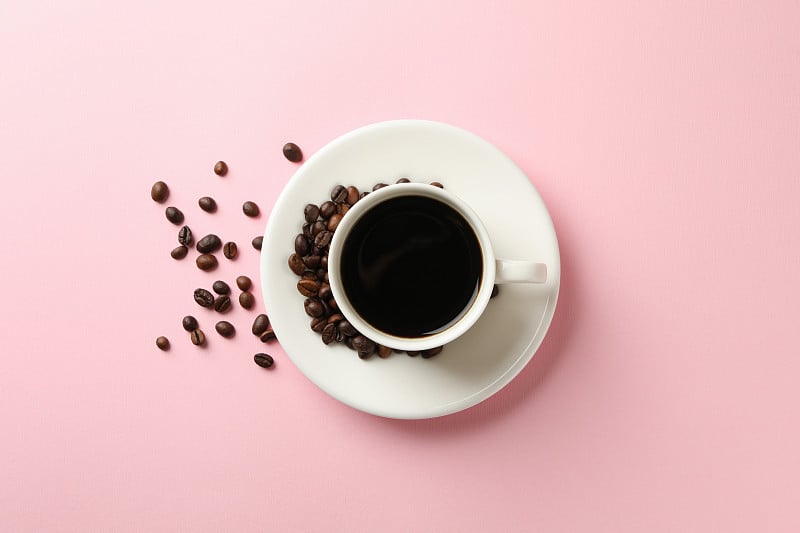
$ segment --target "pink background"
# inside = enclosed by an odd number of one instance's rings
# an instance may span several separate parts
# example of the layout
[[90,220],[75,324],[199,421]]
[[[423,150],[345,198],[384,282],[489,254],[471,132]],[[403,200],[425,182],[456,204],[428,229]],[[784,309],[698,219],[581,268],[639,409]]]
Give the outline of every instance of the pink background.
[[[3,299],[0,309],[0,531],[799,531],[800,527],[799,303],[800,101],[800,8],[797,3],[664,2],[558,3],[313,1],[309,2],[127,2],[5,2],[0,8],[0,155],[4,192],[0,209]],[[443,419],[409,422],[381,419],[349,409],[316,389],[276,347],[273,373],[255,367],[251,355],[262,347],[247,331],[252,315],[237,308],[230,316],[241,332],[232,342],[214,334],[212,317],[191,302],[193,288],[243,273],[257,276],[257,253],[248,245],[296,167],[281,157],[280,146],[293,139],[309,154],[348,129],[392,118],[428,118],[462,126],[492,141],[526,170],[551,210],[562,248],[563,286],[552,330],[529,366],[504,391],[472,409]],[[177,233],[148,194],[154,180],[165,179],[197,234],[213,230],[242,244],[241,257],[210,275],[168,257]],[[189,312],[198,316],[211,340],[203,352],[189,344],[179,318]],[[221,209],[213,218],[200,212],[195,200],[206,193],[217,198]],[[242,216],[240,204],[254,198],[265,213],[255,221]],[[232,170],[223,180],[210,171],[217,158],[227,160]],[[156,351],[153,339],[162,333],[173,339],[170,353]]]

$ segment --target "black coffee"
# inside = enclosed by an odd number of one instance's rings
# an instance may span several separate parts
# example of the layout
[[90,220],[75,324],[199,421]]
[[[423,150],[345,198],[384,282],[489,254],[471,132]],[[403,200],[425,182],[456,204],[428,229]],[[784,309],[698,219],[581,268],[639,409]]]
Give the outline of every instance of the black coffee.
[[365,321],[387,334],[403,337],[417,337],[434,334],[456,321],[473,302],[482,278],[482,257],[478,239],[468,222],[451,207],[437,200],[421,196],[405,196],[387,200],[371,209],[355,224],[343,246],[341,264],[343,288],[354,308]]

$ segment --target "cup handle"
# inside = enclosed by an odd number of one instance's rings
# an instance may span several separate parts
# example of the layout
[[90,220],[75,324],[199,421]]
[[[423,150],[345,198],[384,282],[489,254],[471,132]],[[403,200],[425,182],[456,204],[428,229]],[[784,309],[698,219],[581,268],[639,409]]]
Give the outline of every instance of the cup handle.
[[496,284],[512,283],[544,283],[547,279],[547,265],[531,261],[520,261],[497,259],[495,281]]

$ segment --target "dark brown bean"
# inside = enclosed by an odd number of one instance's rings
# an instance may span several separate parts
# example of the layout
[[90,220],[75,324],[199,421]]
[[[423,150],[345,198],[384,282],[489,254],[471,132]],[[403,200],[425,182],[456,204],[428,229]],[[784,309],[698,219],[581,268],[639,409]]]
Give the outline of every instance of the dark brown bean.
[[230,297],[226,295],[223,295],[215,299],[214,308],[216,312],[224,313],[231,309],[231,301]]
[[347,336],[354,336],[359,335],[357,331],[346,319],[339,322],[338,327],[343,334]]
[[218,265],[218,262],[215,256],[210,254],[200,254],[196,259],[196,264],[199,269],[205,271],[210,271],[216,269]]
[[300,293],[304,296],[308,297],[312,297],[316,296],[319,290],[320,286],[319,282],[315,280],[307,279],[301,279],[297,284],[297,288]]
[[266,331],[269,325],[269,319],[267,315],[262,313],[257,316],[254,321],[251,330],[254,335],[259,336]]
[[363,191],[360,196],[360,199],[362,199],[368,195],[369,193],[369,191]]
[[252,283],[251,279],[247,276],[242,275],[236,278],[236,284],[239,289],[243,291],[247,291],[252,287]]
[[332,215],[328,221],[327,225],[327,229],[332,232],[336,230],[343,217],[342,214],[337,213]]
[[318,255],[311,255],[313,256],[308,256],[303,259],[302,260],[306,268],[315,269],[320,268],[322,257]]
[[216,280],[212,286],[212,290],[219,295],[226,295],[230,294],[230,288],[228,284],[221,280]]
[[228,173],[228,168],[227,164],[223,161],[218,161],[214,166],[214,173],[220,176],[224,176]]
[[347,197],[347,190],[344,186],[340,185],[336,185],[332,190],[330,197],[332,201],[336,203],[340,203],[344,201]]
[[163,203],[168,199],[169,195],[169,189],[166,183],[162,181],[158,181],[153,184],[151,191],[151,198],[155,201],[159,203]]
[[376,344],[371,340],[362,335],[355,335],[353,339],[352,343],[355,350],[359,352],[370,354],[374,352],[376,348]]
[[325,345],[329,345],[331,343],[335,341],[337,333],[337,327],[333,324],[327,324],[322,331],[322,341]]
[[386,183],[377,183],[377,184],[373,186],[372,190],[373,192],[388,186]]
[[165,213],[167,220],[176,225],[182,224],[184,220],[184,216],[182,212],[176,207],[171,206],[166,208]]
[[436,187],[437,187],[441,189],[445,189],[444,188],[443,184],[437,181],[434,181],[429,184]]
[[243,212],[246,216],[251,217],[256,217],[261,213],[257,204],[251,201],[245,201],[242,207]]
[[223,246],[223,254],[227,259],[232,260],[236,258],[238,254],[238,247],[235,242],[226,242]]
[[262,249],[263,241],[263,236],[256,236],[251,242],[253,248],[260,251]]
[[266,369],[272,368],[274,365],[274,359],[269,355],[265,353],[256,353],[254,356],[254,362],[259,366]]
[[159,336],[156,340],[156,345],[160,350],[164,351],[168,351],[170,348],[170,344],[169,340],[165,337],[163,336]]
[[203,254],[211,253],[215,252],[220,249],[222,245],[222,241],[217,235],[213,234],[208,234],[203,237],[197,241],[196,247],[197,251]]
[[316,317],[311,320],[310,325],[311,329],[317,333],[321,333],[324,328],[327,324],[327,319],[324,317]]
[[170,254],[173,259],[179,260],[185,258],[188,252],[188,247],[181,245],[171,250]]
[[316,272],[317,281],[324,282],[325,279],[325,275],[328,273],[323,269],[318,269],[314,272]]
[[343,216],[345,214],[349,211],[350,207],[348,204],[344,203],[339,203],[341,204],[337,204],[337,212],[338,214]]
[[406,351],[406,354],[411,357],[416,357],[420,355],[421,353],[421,351]]
[[332,324],[338,324],[342,319],[343,321],[343,317],[340,313],[336,313],[331,315],[327,318],[327,323]]
[[302,279],[306,279],[315,280],[317,279],[316,273],[313,271],[305,271],[302,276]]
[[190,332],[198,328],[199,326],[197,319],[190,315],[188,315],[182,318],[182,326],[186,331]]
[[358,189],[354,186],[347,186],[347,195],[345,199],[346,203],[351,206],[355,204],[359,199],[360,194]]
[[433,357],[437,355],[442,352],[443,348],[444,347],[441,346],[433,348],[427,350],[423,350],[421,353],[422,358],[428,359]]
[[360,359],[365,360],[370,358],[375,354],[374,350],[370,352],[366,352],[358,351],[357,354]]
[[399,178],[396,182],[397,184],[406,183],[410,183],[410,179],[403,177],[401,178]]
[[194,330],[190,333],[190,338],[192,343],[197,346],[201,346],[205,345],[206,341],[206,337],[202,330],[198,328]]
[[331,201],[327,201],[320,205],[320,214],[322,218],[326,219],[333,215],[336,211],[336,205]]
[[230,322],[226,321],[218,321],[215,326],[216,331],[224,338],[232,338],[235,334],[235,327]]
[[316,238],[323,230],[324,232],[327,226],[326,222],[322,220],[319,220],[312,224],[310,232],[312,237]]
[[249,310],[253,308],[255,304],[255,299],[253,294],[248,291],[244,291],[239,296],[239,302],[241,306],[245,309]]
[[215,299],[214,295],[206,289],[199,288],[194,291],[194,300],[202,307],[211,307],[214,305]]
[[311,317],[314,318],[322,316],[325,312],[323,305],[319,300],[309,298],[304,301],[304,306],[306,314]]
[[262,342],[266,343],[276,339],[276,336],[271,326],[268,326],[266,330],[261,334],[259,338]]
[[198,203],[199,207],[205,212],[212,213],[216,212],[217,208],[217,204],[215,200],[210,197],[207,196],[199,198]]
[[332,291],[331,286],[327,283],[321,283],[318,292],[319,297],[324,300],[329,300],[332,296]]
[[332,232],[326,230],[326,231],[321,232],[315,237],[314,244],[317,247],[322,248],[330,244],[333,236]]
[[392,354],[393,350],[390,348],[386,346],[381,345],[377,345],[377,353],[380,358],[384,358],[384,359],[388,357]]
[[283,154],[285,158],[291,162],[295,162],[296,163],[302,161],[303,157],[302,151],[299,146],[294,143],[289,142],[284,145],[282,149]]
[[186,246],[191,246],[193,242],[193,238],[191,230],[188,226],[182,226],[178,233],[178,240],[179,244]]
[[499,293],[499,287],[496,283],[493,287],[490,297],[491,298],[492,298],[496,297]]
[[304,215],[306,222],[311,223],[315,222],[319,216],[320,210],[318,206],[314,204],[307,204],[304,209]]
[[295,252],[300,256],[307,256],[310,248],[309,242],[305,235],[299,234],[295,237],[294,248]]
[[312,225],[308,223],[305,223],[302,227],[302,235],[306,237],[306,239],[310,239],[309,240],[313,239],[313,234],[312,236],[311,229]]
[[320,268],[326,269],[327,271],[328,265],[328,257],[327,255],[323,255],[320,262]]
[[[333,310],[339,310],[338,305],[333,297],[332,296],[329,300],[328,298],[328,303],[329,307]],[[328,282],[327,278],[326,277],[326,282]]]

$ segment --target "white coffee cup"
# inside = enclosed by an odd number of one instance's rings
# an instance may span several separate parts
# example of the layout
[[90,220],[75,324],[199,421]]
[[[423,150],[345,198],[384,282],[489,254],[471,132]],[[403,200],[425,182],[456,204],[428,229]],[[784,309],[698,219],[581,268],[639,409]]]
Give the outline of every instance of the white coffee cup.
[[[340,312],[359,332],[376,343],[399,350],[418,351],[434,348],[453,341],[472,327],[487,307],[494,285],[508,283],[544,283],[547,278],[547,268],[545,264],[532,261],[520,261],[496,259],[488,232],[476,213],[462,200],[450,192],[431,185],[418,183],[402,183],[388,186],[372,192],[354,204],[341,220],[331,241],[328,259],[328,275],[332,291]],[[427,197],[438,201],[454,209],[470,226],[478,240],[482,262],[482,272],[480,282],[473,298],[456,320],[434,333],[416,337],[403,337],[387,333],[373,326],[361,315],[351,302],[343,286],[341,269],[344,244],[353,228],[362,216],[378,205],[388,200],[407,196]]]

